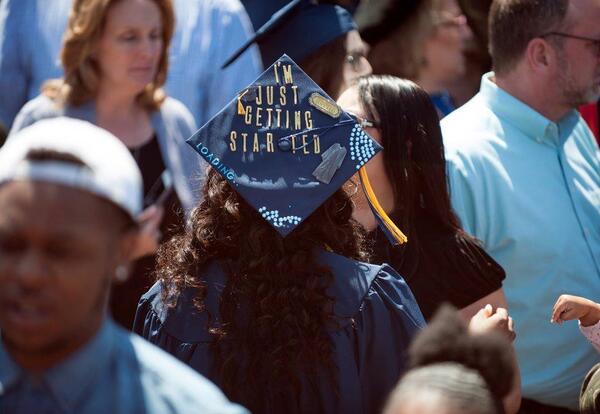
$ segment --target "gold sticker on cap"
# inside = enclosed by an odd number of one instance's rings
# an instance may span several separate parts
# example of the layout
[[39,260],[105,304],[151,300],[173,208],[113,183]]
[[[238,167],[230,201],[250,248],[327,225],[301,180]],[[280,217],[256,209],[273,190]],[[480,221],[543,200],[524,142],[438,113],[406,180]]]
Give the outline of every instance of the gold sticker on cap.
[[246,112],[243,104],[242,103],[242,98],[247,94],[249,90],[247,88],[244,92],[239,95],[238,94],[237,103],[237,111],[238,115],[245,115]]
[[339,118],[342,112],[340,108],[336,103],[325,97],[316,92],[315,92],[310,95],[309,100],[309,104],[314,107],[318,110],[334,118]]

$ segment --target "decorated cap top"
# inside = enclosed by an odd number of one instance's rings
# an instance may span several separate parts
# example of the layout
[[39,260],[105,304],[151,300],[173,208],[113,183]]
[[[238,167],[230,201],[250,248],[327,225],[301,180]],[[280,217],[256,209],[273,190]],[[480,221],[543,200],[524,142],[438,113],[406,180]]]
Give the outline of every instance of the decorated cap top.
[[290,233],[324,202],[382,148],[379,144],[366,134],[351,115],[344,111],[286,55],[283,55],[214,117],[187,141],[213,168],[226,178],[241,196],[251,205],[283,236]]

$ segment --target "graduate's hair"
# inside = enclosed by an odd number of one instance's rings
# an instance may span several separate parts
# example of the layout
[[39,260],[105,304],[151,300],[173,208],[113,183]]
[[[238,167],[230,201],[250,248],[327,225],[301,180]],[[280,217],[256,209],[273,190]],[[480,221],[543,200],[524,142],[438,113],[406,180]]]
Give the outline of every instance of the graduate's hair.
[[[428,261],[438,263],[441,268],[454,269],[459,272],[465,268],[465,260],[469,260],[466,251],[473,252],[479,242],[464,231],[450,201],[443,142],[437,113],[428,93],[412,81],[387,75],[372,75],[359,79],[358,86],[359,102],[369,118],[379,120],[385,171],[392,187],[395,210],[399,217],[396,224],[403,230],[410,242],[403,246],[402,262],[397,269],[408,281],[417,273],[421,264]],[[431,242],[431,232],[427,230],[433,226],[453,237],[456,242],[453,246],[449,244],[443,249],[428,247],[427,242]],[[486,270],[503,272],[499,265]]]
[[[88,102],[95,98],[101,74],[98,65],[93,56],[94,43],[99,39],[105,26],[107,13],[112,6],[123,0],[74,0],[70,13],[67,29],[64,35],[61,56],[61,61],[64,72],[64,78],[47,81],[42,87],[42,93],[59,102],[74,106],[78,106]],[[174,29],[175,19],[172,0],[151,0],[157,5],[160,11],[162,24],[162,48],[161,55],[154,80],[146,86],[137,98],[138,103],[149,110],[157,110],[164,101],[166,97],[163,86],[166,80],[168,68],[168,50]]]
[[504,414],[502,401],[509,393],[512,387],[515,375],[510,342],[501,334],[494,332],[482,334],[469,334],[456,309],[448,305],[443,305],[429,324],[414,340],[409,349],[409,365],[411,369],[406,373],[390,397],[384,414],[403,413],[401,407],[412,399],[418,401],[435,401],[454,412],[468,414]]
[[212,377],[231,399],[242,404],[255,413],[270,412],[292,413],[300,411],[301,392],[304,396],[315,391],[320,381],[327,380],[337,389],[337,367],[333,359],[334,345],[326,330],[337,327],[334,312],[334,299],[325,292],[335,279],[331,269],[318,263],[315,254],[319,249],[328,249],[347,257],[364,260],[362,245],[362,229],[352,218],[352,205],[349,195],[342,189],[338,190],[290,234],[284,238],[249,205],[219,173],[210,168],[203,191],[203,200],[193,211],[185,233],[175,237],[158,250],[157,279],[163,284],[162,297],[167,306],[175,306],[178,298],[184,289],[194,286],[198,293],[194,302],[198,311],[205,310],[206,283],[201,277],[203,268],[214,261],[220,264],[229,278],[221,294],[220,319],[217,323],[209,314],[209,330],[214,336],[212,347],[215,357],[215,368]]

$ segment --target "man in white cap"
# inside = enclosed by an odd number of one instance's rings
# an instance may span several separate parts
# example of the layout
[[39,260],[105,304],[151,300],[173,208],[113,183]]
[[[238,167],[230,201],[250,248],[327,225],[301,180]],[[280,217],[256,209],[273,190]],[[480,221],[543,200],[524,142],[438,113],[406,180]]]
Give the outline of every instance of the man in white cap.
[[244,413],[245,409],[230,403],[214,385],[178,361],[142,339],[119,328],[107,317],[106,306],[112,280],[126,277],[128,261],[137,241],[137,227],[134,218],[141,210],[141,176],[134,160],[120,141],[109,133],[86,122],[64,118],[39,122],[19,132],[19,138],[7,143],[0,151],[0,413]]

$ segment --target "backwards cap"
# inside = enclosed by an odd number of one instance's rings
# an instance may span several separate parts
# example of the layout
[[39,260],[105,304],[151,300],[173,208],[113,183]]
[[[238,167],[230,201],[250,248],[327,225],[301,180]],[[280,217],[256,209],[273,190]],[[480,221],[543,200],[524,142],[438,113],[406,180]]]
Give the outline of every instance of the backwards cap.
[[[42,120],[16,133],[0,150],[0,185],[7,182],[19,180],[32,180],[59,184],[91,193],[111,202],[123,210],[133,219],[140,213],[142,206],[142,177],[137,165],[129,151],[121,141],[109,132],[88,122],[64,117]],[[30,159],[29,155],[35,150],[49,151],[73,156],[86,165],[82,166],[64,161],[53,160],[43,161]]]

